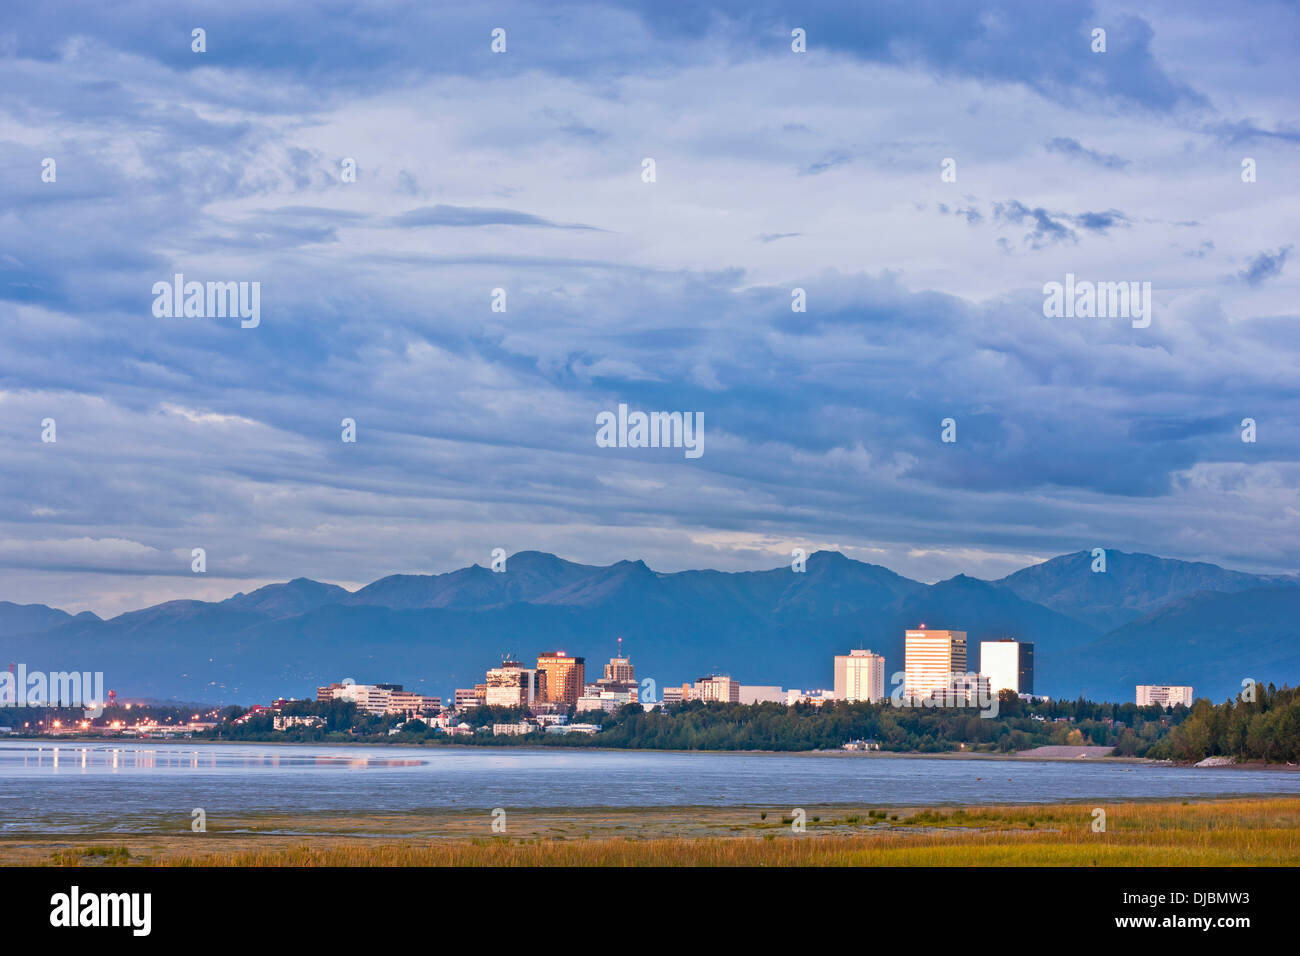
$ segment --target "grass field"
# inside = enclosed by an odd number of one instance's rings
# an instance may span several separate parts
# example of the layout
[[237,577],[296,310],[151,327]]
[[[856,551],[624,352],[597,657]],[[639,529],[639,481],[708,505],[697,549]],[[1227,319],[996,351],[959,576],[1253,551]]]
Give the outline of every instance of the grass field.
[[1093,832],[1093,805],[1070,804],[956,808],[806,808],[806,832],[794,833],[788,808],[675,808],[518,811],[508,814],[505,834],[492,834],[489,814],[442,813],[310,818],[278,816],[209,822],[209,833],[181,830],[115,834],[56,835],[10,834],[0,839],[0,857],[9,864],[237,866],[768,866],[797,865],[864,866],[977,866],[1300,865],[1300,797],[1104,804],[1106,832]]

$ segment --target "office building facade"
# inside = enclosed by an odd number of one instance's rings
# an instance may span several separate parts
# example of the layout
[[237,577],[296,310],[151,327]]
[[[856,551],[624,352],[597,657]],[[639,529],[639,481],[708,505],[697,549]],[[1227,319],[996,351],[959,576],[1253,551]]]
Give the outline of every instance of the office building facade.
[[504,660],[500,667],[488,670],[486,674],[486,692],[484,702],[489,706],[530,708],[536,701],[545,700],[546,675],[536,669],[526,667],[520,661]]
[[834,693],[836,699],[851,702],[879,702],[885,698],[885,658],[868,650],[854,649],[847,655],[835,655],[834,660]]
[[541,699],[553,703],[574,706],[585,690],[585,658],[568,656],[564,651],[557,651],[552,653],[539,655],[537,663],[537,670],[545,674],[545,691]]
[[1147,706],[1158,705],[1164,707],[1172,707],[1180,704],[1190,707],[1193,702],[1193,687],[1185,685],[1136,685],[1136,702],[1138,706]]
[[967,636],[965,631],[930,629],[921,628],[905,631],[904,695],[909,699],[922,700],[938,695],[945,695],[950,691],[953,675],[967,673]]
[[996,694],[1002,690],[1010,690],[1019,695],[1032,695],[1034,691],[1034,643],[1022,642],[1011,639],[1001,639],[994,641],[981,641],[980,646],[980,658],[979,673],[987,677],[991,692]]
[[738,703],[740,695],[740,685],[729,676],[717,675],[711,675],[698,679],[695,683],[693,688],[692,699],[704,701],[712,701]]

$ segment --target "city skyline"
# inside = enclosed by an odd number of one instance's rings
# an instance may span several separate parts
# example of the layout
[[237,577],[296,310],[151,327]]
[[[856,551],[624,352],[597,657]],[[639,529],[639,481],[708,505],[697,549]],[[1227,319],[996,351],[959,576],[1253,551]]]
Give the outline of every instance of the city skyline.
[[[375,714],[459,710],[466,706],[521,708],[528,714],[556,713],[555,704],[571,707],[576,716],[585,708],[610,710],[627,703],[640,703],[649,707],[683,701],[749,703],[805,701],[820,704],[829,700],[877,703],[889,701],[898,706],[920,706],[920,700],[950,697],[956,679],[978,678],[986,695],[1005,690],[1027,699],[1049,700],[1032,689],[1034,642],[1008,638],[981,642],[979,670],[944,670],[944,661],[955,667],[965,664],[965,631],[929,630],[921,625],[905,635],[924,639],[908,643],[903,669],[893,671],[886,686],[887,660],[865,648],[833,656],[831,688],[783,689],[781,685],[742,684],[725,673],[710,674],[680,685],[667,681],[663,685],[666,695],[638,700],[641,687],[653,695],[660,682],[651,677],[638,684],[633,663],[622,647],[623,637],[615,638],[618,650],[603,666],[603,676],[592,683],[582,683],[580,673],[573,679],[582,685],[572,702],[548,691],[548,664],[567,663],[582,667],[585,658],[560,652],[539,652],[536,668],[508,655],[486,671],[485,682],[470,688],[457,688],[448,700],[407,690],[398,682],[359,683],[350,679],[316,687],[316,702],[352,701],[360,712]],[[1195,694],[1192,686],[1139,684],[1135,689],[1136,705],[1191,706]],[[960,648],[961,652],[937,654],[936,641]],[[273,705],[300,702],[303,698],[281,697]],[[116,691],[110,691],[111,706],[117,706]],[[102,696],[85,704],[106,704]],[[254,713],[268,709],[254,704]],[[69,702],[60,706],[82,706]]]
[[[895,665],[904,659],[904,632],[921,624],[966,628],[973,642],[994,641],[1014,634],[1033,635],[1038,656],[1034,693],[1124,699],[1135,681],[1195,684],[1216,700],[1235,691],[1247,677],[1293,681],[1284,643],[1253,641],[1252,633],[1285,633],[1300,597],[1300,579],[1261,576],[1139,555],[1105,551],[1061,556],[993,583],[960,576],[930,587],[829,551],[760,572],[655,572],[639,560],[592,568],[539,552],[504,556],[495,571],[481,565],[440,576],[388,576],[356,592],[300,578],[210,604],[180,602],[137,611],[110,620],[0,602],[7,658],[48,672],[68,669],[102,671],[119,691],[141,697],[234,703],[303,690],[341,672],[359,680],[385,680],[394,666],[411,667],[442,683],[416,688],[446,696],[482,680],[485,662],[546,644],[577,656],[616,652],[611,640],[626,636],[646,675],[677,680],[728,673],[758,694],[777,676],[794,687],[825,687],[829,676],[808,662],[855,648],[872,648]],[[154,651],[124,672],[118,650],[125,640]],[[792,632],[811,653],[790,658]],[[288,675],[298,683],[274,685],[273,674]],[[363,662],[355,656],[361,646],[373,648]],[[967,658],[973,670],[978,661],[973,644]]]

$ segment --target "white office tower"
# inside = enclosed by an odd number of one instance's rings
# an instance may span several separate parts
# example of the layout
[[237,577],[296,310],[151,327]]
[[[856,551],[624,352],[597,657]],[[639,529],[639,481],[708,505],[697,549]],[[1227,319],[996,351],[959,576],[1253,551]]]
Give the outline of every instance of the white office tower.
[[995,694],[1004,689],[1013,691],[1018,695],[1032,695],[1034,672],[1034,643],[1022,642],[1011,639],[980,642],[980,660],[979,673],[989,679],[990,691]]
[[835,655],[834,660],[834,693],[836,699],[852,702],[879,702],[885,698],[885,658],[868,650],[854,649],[847,655]]

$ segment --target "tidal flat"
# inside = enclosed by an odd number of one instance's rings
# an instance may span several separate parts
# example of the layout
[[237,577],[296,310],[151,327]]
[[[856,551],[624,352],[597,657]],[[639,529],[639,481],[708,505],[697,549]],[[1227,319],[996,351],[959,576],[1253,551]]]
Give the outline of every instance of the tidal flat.
[[948,806],[880,807],[837,804],[796,808],[771,806],[511,809],[336,814],[262,813],[204,819],[206,832],[142,819],[136,832],[49,832],[39,828],[0,835],[0,860],[9,865],[100,866],[639,866],[841,865],[850,866],[1199,866],[1300,865],[1300,797],[1065,803],[958,807]]

